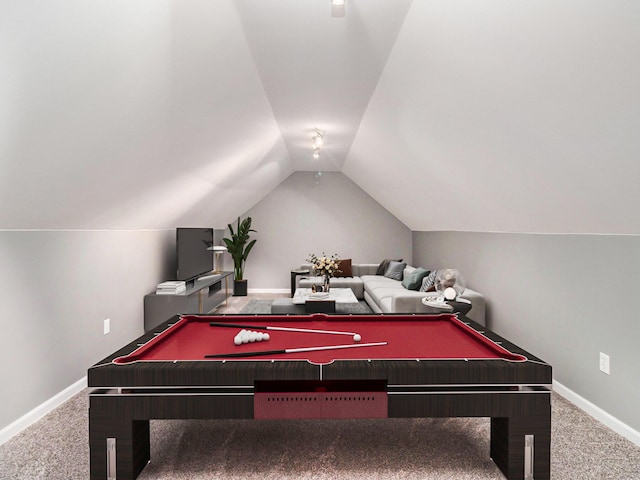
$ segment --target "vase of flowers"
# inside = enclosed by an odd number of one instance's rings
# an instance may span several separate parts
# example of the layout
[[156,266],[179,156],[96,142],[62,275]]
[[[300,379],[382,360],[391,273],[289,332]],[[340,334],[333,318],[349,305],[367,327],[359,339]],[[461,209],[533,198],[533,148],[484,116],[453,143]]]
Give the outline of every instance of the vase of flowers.
[[328,292],[330,288],[330,278],[340,271],[339,269],[340,261],[336,253],[330,257],[323,252],[322,256],[318,256],[312,253],[307,260],[312,266],[314,271],[317,276],[323,276],[323,291]]

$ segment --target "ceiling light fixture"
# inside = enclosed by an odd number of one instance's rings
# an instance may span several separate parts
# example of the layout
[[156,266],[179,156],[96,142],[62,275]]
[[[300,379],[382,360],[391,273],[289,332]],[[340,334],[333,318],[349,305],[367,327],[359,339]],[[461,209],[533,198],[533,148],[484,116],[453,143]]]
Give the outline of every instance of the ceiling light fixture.
[[320,156],[320,148],[324,142],[324,131],[316,127],[314,130],[314,133],[312,137],[313,143],[313,158],[317,160]]
[[331,0],[331,7],[332,11],[331,13],[332,17],[344,17],[345,15],[345,0]]

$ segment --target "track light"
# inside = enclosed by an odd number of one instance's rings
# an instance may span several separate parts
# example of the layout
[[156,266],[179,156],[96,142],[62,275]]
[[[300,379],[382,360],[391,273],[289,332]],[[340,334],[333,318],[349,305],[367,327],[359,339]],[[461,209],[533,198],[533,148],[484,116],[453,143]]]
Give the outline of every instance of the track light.
[[313,158],[317,160],[320,156],[320,147],[323,145],[324,141],[323,137],[325,132],[315,127],[314,131],[314,135],[312,136],[313,144]]
[[314,148],[318,148],[322,146],[323,145],[323,141],[324,131],[321,130],[317,128],[315,128],[315,135],[312,137]]
[[331,7],[332,11],[331,13],[332,17],[344,17],[345,15],[345,0],[331,0]]

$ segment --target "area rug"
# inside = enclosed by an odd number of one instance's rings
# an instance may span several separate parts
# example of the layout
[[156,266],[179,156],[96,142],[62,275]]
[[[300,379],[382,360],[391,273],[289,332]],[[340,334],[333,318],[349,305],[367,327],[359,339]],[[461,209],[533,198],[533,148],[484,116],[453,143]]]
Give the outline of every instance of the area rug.
[[[240,314],[271,314],[271,309],[272,299],[252,299],[245,307],[241,309]],[[373,312],[366,302],[361,299],[358,303],[342,304],[336,304],[336,313],[341,314],[372,314]]]

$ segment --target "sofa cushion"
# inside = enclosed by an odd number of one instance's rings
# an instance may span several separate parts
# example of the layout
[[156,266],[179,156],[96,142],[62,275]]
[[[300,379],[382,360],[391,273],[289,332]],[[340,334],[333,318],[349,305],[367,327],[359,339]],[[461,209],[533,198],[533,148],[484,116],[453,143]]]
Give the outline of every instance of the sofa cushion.
[[409,290],[418,290],[421,286],[424,278],[430,274],[430,271],[420,267],[418,267],[409,273],[405,273],[405,276],[402,281],[402,286]]
[[376,272],[376,275],[381,275],[382,277],[385,273],[387,269],[390,262],[393,261],[402,262],[403,260],[404,259],[394,260],[388,259],[384,259],[380,264]]
[[335,275],[335,277],[351,277],[353,276],[352,267],[352,259],[341,259],[339,265],[338,270]]
[[353,276],[375,275],[380,264],[356,264],[352,263],[352,270]]
[[402,280],[403,271],[406,266],[406,263],[394,261],[390,261],[386,271],[385,270],[384,277],[400,281]]

